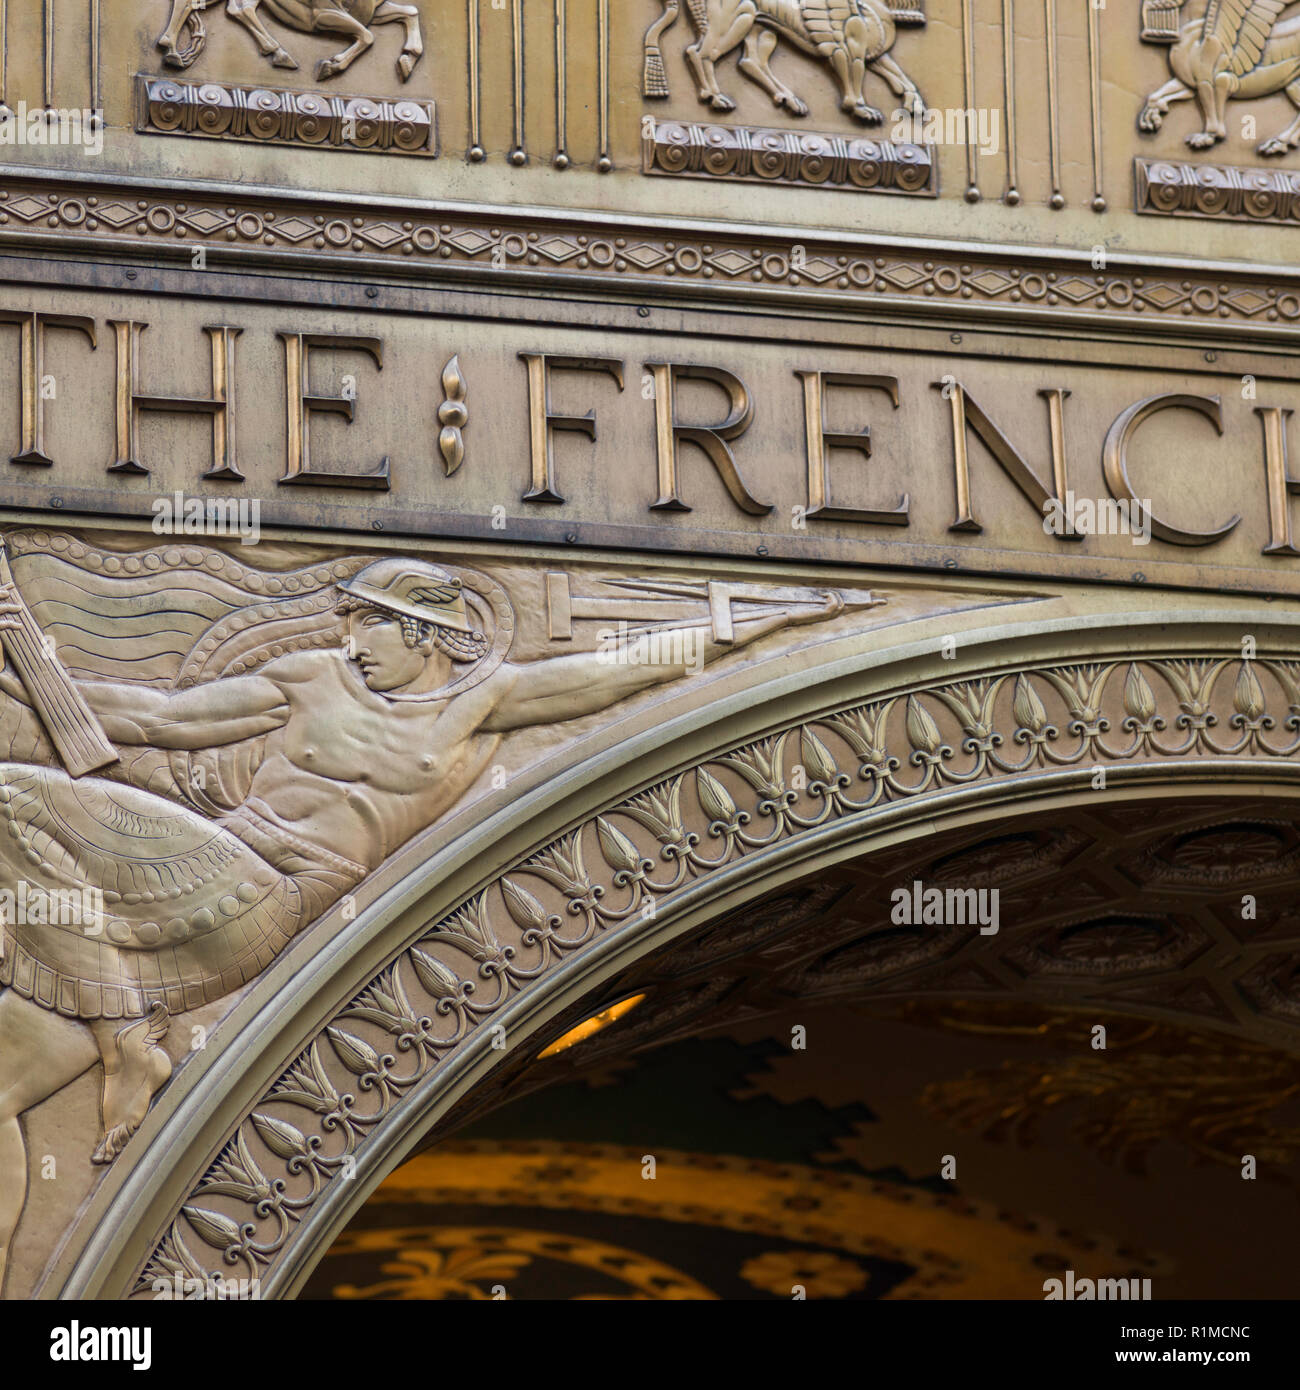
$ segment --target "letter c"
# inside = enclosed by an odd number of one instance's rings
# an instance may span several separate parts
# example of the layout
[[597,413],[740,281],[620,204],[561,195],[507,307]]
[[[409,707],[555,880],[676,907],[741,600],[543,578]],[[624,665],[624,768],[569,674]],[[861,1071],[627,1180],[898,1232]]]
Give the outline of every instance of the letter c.
[[1127,471],[1127,450],[1133,434],[1151,416],[1165,409],[1183,408],[1197,411],[1213,423],[1219,435],[1224,433],[1220,397],[1207,397],[1178,393],[1169,393],[1146,398],[1133,404],[1117,417],[1108,431],[1103,448],[1103,466],[1107,486],[1116,500],[1128,500],[1138,516],[1147,511],[1152,533],[1156,538],[1175,545],[1198,546],[1210,544],[1231,532],[1241,521],[1240,514],[1212,532],[1185,531],[1159,519],[1135,496]]

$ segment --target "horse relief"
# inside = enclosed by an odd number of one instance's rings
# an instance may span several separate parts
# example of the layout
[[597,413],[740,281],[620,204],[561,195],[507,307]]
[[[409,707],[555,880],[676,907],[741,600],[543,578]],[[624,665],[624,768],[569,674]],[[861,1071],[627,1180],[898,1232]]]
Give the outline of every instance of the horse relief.
[[[773,72],[771,62],[781,40],[828,63],[840,89],[842,109],[867,124],[881,124],[884,114],[867,102],[863,89],[868,70],[882,78],[912,117],[924,118],[925,105],[917,86],[889,54],[896,40],[896,21],[885,0],[685,0],[696,38],[685,51],[701,100],[720,112],[734,111],[735,103],[718,85],[716,64],[744,43],[739,70],[770,95],[775,105],[800,118],[808,114],[808,105]],[[651,25],[645,36],[644,94],[648,98],[665,98],[670,94],[660,48],[661,37],[679,17],[681,0],[663,0],[663,14]]]
[[[353,40],[350,45],[334,56],[317,62],[314,78],[322,82],[345,71],[376,42],[371,28],[397,22],[405,26],[405,39],[396,67],[403,82],[409,79],[424,51],[418,6],[393,0],[225,0],[226,14],[250,32],[260,51],[275,67],[296,70],[300,65],[267,28],[260,12],[265,11],[284,27],[306,34],[339,33]],[[183,69],[193,65],[205,46],[206,31],[201,14],[222,0],[173,0],[170,21],[157,41],[167,66]]]

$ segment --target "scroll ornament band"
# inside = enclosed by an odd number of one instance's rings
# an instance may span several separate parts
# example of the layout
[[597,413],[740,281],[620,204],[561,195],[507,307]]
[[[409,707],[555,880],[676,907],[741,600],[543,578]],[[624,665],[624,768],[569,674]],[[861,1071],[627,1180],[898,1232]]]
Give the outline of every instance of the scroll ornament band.
[[1278,168],[1244,168],[1140,159],[1136,160],[1137,208],[1141,214],[1184,215],[1294,225],[1300,222],[1300,171]]
[[645,173],[752,182],[780,183],[931,196],[937,193],[936,172],[930,148],[916,144],[784,130],[725,126],[690,122],[648,120],[643,143]]
[[659,917],[677,892],[723,869],[828,826],[898,803],[979,783],[1075,770],[1083,785],[1102,767],[1232,758],[1276,766],[1300,753],[1300,659],[1136,657],[1132,660],[1035,668],[903,692],[841,710],[742,745],[627,798],[522,859],[408,946],[335,1014],[247,1114],[183,1206],[141,1273],[135,1292],[147,1295],[154,1279],[214,1272],[262,1277],[281,1260],[296,1228],[333,1180],[355,1168],[356,1156],[391,1111],[507,1004],[562,962],[612,931],[635,930],[653,901]]
[[190,82],[138,74],[136,78],[136,129],[143,133],[180,134],[311,147],[425,155],[435,154],[435,119],[433,102],[328,95],[213,82]]

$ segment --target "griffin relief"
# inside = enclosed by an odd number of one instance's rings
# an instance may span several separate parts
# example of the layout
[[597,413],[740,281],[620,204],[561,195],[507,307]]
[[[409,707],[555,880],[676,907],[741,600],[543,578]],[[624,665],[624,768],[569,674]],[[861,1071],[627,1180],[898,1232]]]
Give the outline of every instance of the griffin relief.
[[[1139,117],[1139,129],[1152,134],[1159,129],[1172,102],[1195,99],[1202,117],[1203,129],[1184,137],[1193,149],[1208,149],[1226,137],[1227,102],[1258,100],[1283,91],[1300,112],[1300,13],[1283,21],[1283,12],[1293,7],[1294,0],[1209,0],[1202,15],[1183,24],[1167,55],[1173,78],[1149,95]],[[1283,155],[1300,143],[1300,114],[1284,130],[1257,146],[1260,155]]]

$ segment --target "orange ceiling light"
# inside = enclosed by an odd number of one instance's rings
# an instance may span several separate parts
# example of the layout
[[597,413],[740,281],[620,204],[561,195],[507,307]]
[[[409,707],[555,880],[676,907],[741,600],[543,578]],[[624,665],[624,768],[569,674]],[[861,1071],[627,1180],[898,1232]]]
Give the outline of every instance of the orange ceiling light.
[[645,994],[638,994],[618,1002],[585,1020],[568,1031],[538,1054],[539,1061],[559,1054],[601,1031],[637,1007],[645,998]]

